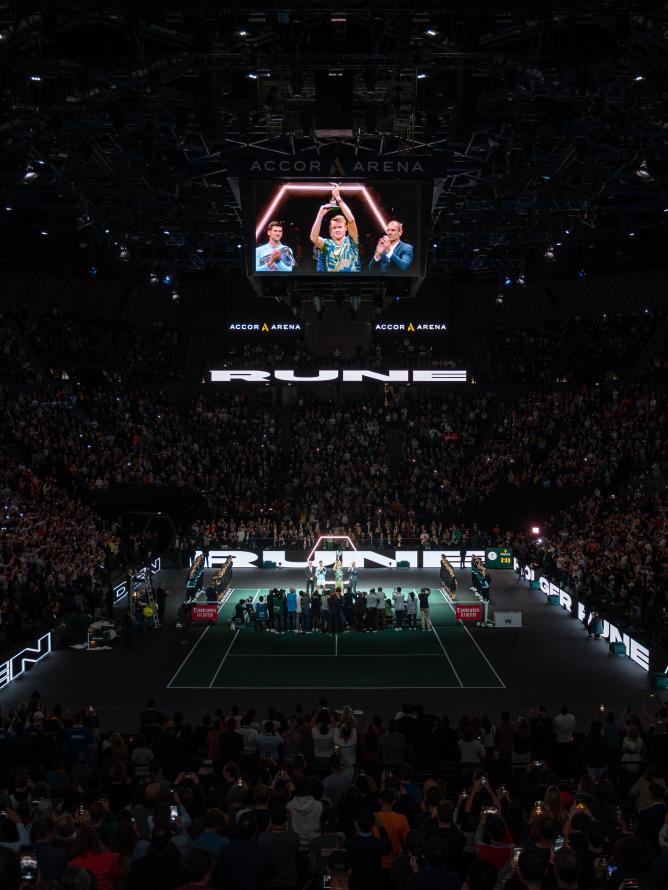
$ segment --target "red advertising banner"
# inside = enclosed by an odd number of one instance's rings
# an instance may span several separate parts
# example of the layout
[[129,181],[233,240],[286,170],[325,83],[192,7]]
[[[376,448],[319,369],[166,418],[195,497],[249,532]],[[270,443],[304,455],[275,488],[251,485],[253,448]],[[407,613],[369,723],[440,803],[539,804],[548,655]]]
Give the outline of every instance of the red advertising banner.
[[191,608],[191,617],[192,621],[207,621],[216,622],[218,615],[218,606],[215,604],[193,604]]
[[481,621],[483,618],[483,608],[482,604],[467,604],[455,603],[455,609],[456,619],[463,621]]

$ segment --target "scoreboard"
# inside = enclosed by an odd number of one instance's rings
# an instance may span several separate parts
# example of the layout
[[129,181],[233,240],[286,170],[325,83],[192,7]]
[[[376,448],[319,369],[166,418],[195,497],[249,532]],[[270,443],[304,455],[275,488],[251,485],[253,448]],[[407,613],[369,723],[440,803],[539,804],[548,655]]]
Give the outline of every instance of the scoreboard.
[[511,548],[501,547],[495,548],[485,548],[485,567],[492,569],[507,569],[512,570],[513,566],[513,553]]

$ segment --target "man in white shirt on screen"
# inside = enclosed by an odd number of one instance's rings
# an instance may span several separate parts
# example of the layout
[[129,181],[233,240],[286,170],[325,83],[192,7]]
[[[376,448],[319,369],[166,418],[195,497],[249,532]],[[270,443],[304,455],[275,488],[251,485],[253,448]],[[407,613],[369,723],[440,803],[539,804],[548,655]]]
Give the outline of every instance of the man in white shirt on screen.
[[266,231],[268,241],[256,248],[256,272],[291,272],[296,263],[292,250],[282,243],[283,227],[279,220],[272,220],[268,225]]

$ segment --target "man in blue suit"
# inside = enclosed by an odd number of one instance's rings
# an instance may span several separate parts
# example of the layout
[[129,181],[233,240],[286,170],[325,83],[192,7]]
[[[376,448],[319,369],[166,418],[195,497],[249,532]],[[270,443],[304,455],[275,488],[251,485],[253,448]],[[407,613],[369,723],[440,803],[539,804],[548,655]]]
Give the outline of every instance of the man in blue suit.
[[413,246],[402,241],[403,226],[398,220],[390,220],[387,225],[386,234],[379,239],[374,255],[369,264],[369,271],[373,273],[404,272],[408,270],[413,260]]

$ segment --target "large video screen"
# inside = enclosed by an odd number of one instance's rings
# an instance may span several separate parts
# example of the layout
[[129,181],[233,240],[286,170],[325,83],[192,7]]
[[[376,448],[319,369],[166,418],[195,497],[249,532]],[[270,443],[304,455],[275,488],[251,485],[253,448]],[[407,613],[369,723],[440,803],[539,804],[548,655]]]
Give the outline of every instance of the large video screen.
[[415,277],[423,274],[422,214],[424,202],[424,183],[409,181],[376,181],[350,180],[335,182],[330,180],[302,181],[256,181],[250,184],[249,200],[254,229],[249,238],[252,246],[248,256],[249,273],[260,275],[294,275],[345,274]]

